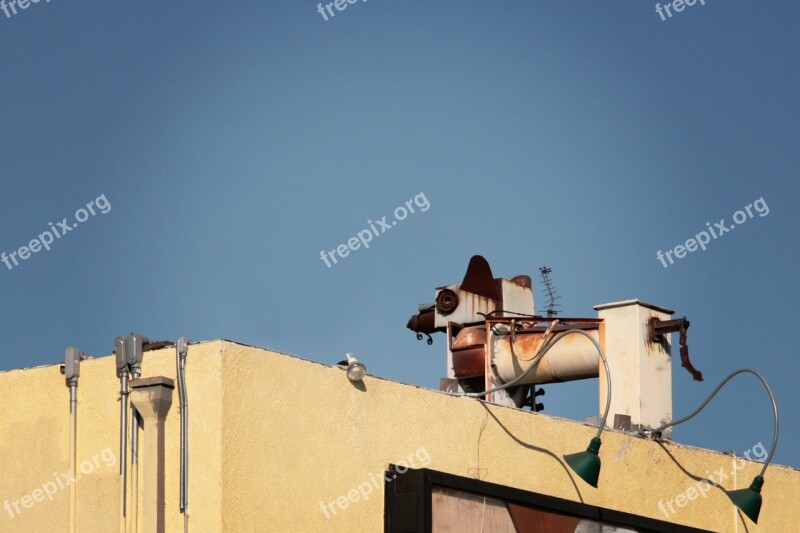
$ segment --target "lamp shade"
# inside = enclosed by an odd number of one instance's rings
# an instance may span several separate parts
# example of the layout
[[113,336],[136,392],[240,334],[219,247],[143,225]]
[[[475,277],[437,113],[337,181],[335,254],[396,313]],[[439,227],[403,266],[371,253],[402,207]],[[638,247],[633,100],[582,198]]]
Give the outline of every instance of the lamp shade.
[[346,353],[346,361],[342,361],[347,365],[347,376],[350,381],[354,383],[359,382],[365,377],[367,371],[366,366],[359,362],[352,353]]
[[601,440],[596,437],[591,440],[586,451],[563,456],[564,459],[573,471],[585,481],[592,486],[596,488],[598,482],[601,465],[601,461],[598,454],[601,444]]
[[353,382],[357,382],[362,380],[366,374],[366,367],[361,363],[356,361],[352,363],[348,366],[347,375],[349,380]]
[[764,482],[764,478],[760,475],[755,477],[749,488],[736,490],[728,492],[728,496],[735,505],[755,523],[757,523],[762,503],[762,497],[760,492]]

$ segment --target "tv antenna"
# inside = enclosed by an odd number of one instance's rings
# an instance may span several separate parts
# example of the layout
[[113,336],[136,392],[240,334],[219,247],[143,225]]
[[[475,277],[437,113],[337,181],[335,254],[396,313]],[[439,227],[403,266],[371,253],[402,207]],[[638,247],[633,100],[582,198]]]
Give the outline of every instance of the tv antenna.
[[553,286],[552,281],[549,276],[553,269],[542,265],[539,269],[542,279],[541,283],[544,285],[547,298],[547,307],[546,316],[549,318],[553,317],[561,311],[555,310],[561,305],[555,302],[560,298]]

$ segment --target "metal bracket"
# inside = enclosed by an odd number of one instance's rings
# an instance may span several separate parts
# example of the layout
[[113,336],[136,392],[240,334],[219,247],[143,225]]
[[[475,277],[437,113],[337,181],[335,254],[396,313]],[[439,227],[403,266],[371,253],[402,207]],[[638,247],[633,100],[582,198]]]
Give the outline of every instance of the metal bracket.
[[652,317],[648,322],[648,339],[650,343],[666,344],[665,335],[675,332],[679,332],[681,336],[679,337],[681,365],[691,373],[695,381],[703,381],[702,373],[694,368],[689,358],[689,354],[687,336],[687,331],[690,325],[689,320],[685,317],[678,319],[664,321],[656,317]]

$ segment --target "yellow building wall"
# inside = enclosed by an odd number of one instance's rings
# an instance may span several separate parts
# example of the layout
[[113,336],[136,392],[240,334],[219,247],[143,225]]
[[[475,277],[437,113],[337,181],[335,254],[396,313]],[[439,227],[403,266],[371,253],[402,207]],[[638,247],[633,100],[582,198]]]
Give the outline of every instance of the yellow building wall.
[[[58,365],[0,373],[0,442],[0,505],[8,502],[12,512],[0,508],[0,531],[38,533],[68,531],[69,489],[66,475],[69,469],[69,393]],[[77,464],[87,461],[86,471],[77,482],[77,532],[105,533],[119,531],[119,384],[113,356],[86,360],[81,363],[78,396]],[[222,469],[220,378],[222,343],[218,341],[190,346],[191,361],[186,371],[191,401],[189,430],[191,471],[189,490],[190,503],[196,503],[191,510],[191,523],[199,524],[192,531],[221,531],[222,503],[221,485]],[[177,390],[174,390],[172,406],[166,420],[165,487],[167,531],[183,531],[183,518],[179,511],[179,414]],[[142,377],[162,375],[176,379],[175,349],[171,348],[145,353]],[[40,501],[33,501],[33,492],[51,481],[56,485],[47,485],[53,499],[39,493]],[[147,436],[143,432],[140,436],[140,450]],[[21,498],[30,496],[26,508]],[[19,514],[12,506],[18,500]],[[56,481],[61,478],[63,490]]]
[[[616,432],[604,432],[600,454],[603,464],[598,490],[588,486],[563,465],[562,454],[584,450],[595,431],[584,424],[497,406],[368,376],[360,387],[351,384],[341,369],[226,341],[215,341],[190,345],[186,369],[189,404],[189,532],[378,532],[383,530],[383,471],[389,463],[413,460],[416,468],[423,467],[649,517],[716,531],[800,532],[800,471],[775,465],[769,467],[763,492],[764,502],[759,526],[740,516],[722,491],[716,487],[666,518],[658,506],[659,501],[674,500],[697,483],[690,475],[705,477],[720,468],[730,473],[732,457],[720,453],[647,441]],[[0,504],[18,502],[19,513],[0,508],[0,531],[67,532],[69,488],[57,488],[51,498],[35,491],[64,476],[69,466],[69,394],[57,365],[0,373]],[[78,393],[78,464],[88,460],[87,472],[78,482],[78,532],[118,532],[118,475],[119,387],[113,356],[83,361]],[[166,423],[166,531],[183,532],[184,520],[179,511],[179,409],[176,389]],[[170,348],[144,354],[143,377],[162,375],[175,380],[175,349]],[[721,485],[727,489],[747,487],[761,465],[751,463]],[[754,444],[760,440],[768,447],[770,435],[753,435]]]
[[[383,488],[369,494],[365,485],[388,466],[424,449],[421,458],[430,457],[428,468],[634,514],[715,531],[788,532],[800,531],[800,471],[775,465],[769,466],[763,491],[764,504],[758,526],[738,514],[724,492],[712,486],[704,498],[698,494],[666,518],[657,502],[675,499],[697,483],[690,475],[705,477],[722,467],[726,475],[733,470],[731,455],[676,445],[663,445],[617,432],[604,432],[600,454],[603,464],[598,489],[590,487],[565,466],[561,455],[585,450],[596,430],[580,423],[484,403],[368,376],[361,389],[349,383],[342,369],[226,342],[223,362],[224,418],[223,520],[226,531],[327,532],[378,532],[383,530]],[[747,487],[762,465],[748,462],[735,476],[720,484],[726,489]],[[320,506],[358,491],[360,484],[368,500],[359,493],[326,516]],[[768,449],[770,435],[753,435],[755,445],[761,438]]]

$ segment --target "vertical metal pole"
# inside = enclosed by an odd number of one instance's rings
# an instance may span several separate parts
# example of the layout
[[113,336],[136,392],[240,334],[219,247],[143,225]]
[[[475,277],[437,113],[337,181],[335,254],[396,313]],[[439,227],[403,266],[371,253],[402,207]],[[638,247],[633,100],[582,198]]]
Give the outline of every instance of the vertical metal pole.
[[176,344],[177,372],[177,379],[180,410],[180,511],[185,512],[187,504],[187,483],[188,473],[187,468],[188,450],[187,433],[188,411],[188,402],[186,397],[185,376],[185,364],[188,347],[188,339],[181,336]]
[[70,432],[69,455],[69,473],[71,481],[69,485],[69,524],[68,529],[70,533],[76,533],[77,511],[77,492],[76,479],[80,476],[76,476],[77,424],[77,390],[80,373],[80,362],[86,355],[72,347],[68,347],[65,352],[65,363],[61,370],[65,376],[70,396]]
[[126,485],[127,463],[127,426],[128,404],[128,372],[124,370],[120,378],[121,385],[120,398],[120,498],[120,514],[119,521],[120,533],[126,533]]
[[189,339],[185,337],[180,337],[176,344],[176,368],[178,387],[178,391],[180,410],[180,510],[183,514],[184,518],[184,533],[188,533],[188,437],[188,401],[186,389],[185,370]]
[[138,437],[139,425],[138,414],[136,411],[135,406],[131,405],[131,482],[130,529],[131,533],[137,533],[138,529],[137,519],[138,511]]
[[[76,479],[76,463],[77,431],[77,378],[72,378],[69,383],[70,387],[70,416],[71,420],[70,427],[70,464],[69,471],[72,480]],[[77,507],[76,502],[76,483],[73,481],[70,485],[69,496],[70,500],[69,515],[69,529],[70,533],[76,533],[76,511]]]

